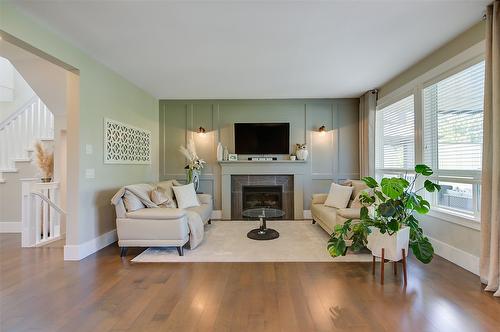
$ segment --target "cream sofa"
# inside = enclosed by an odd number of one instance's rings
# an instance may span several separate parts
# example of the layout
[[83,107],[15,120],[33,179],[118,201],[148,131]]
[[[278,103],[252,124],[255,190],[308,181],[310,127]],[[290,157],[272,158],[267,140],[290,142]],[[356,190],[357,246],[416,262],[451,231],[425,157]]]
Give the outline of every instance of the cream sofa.
[[[116,222],[118,239],[118,244],[121,249],[121,256],[126,255],[127,247],[176,247],[178,251],[179,255],[183,256],[183,246],[189,241],[189,234],[188,221],[186,211],[192,211],[198,214],[201,218],[204,224],[211,223],[212,205],[212,199],[211,195],[205,194],[197,194],[200,206],[191,207],[186,209],[172,208],[144,208],[129,212],[126,209],[123,201],[123,197],[118,199],[114,202],[116,213]],[[154,186],[149,186],[153,190]]]
[[326,201],[328,194],[313,194],[311,205],[311,212],[313,220],[312,223],[315,224],[316,222],[326,231],[330,234],[333,233],[335,225],[342,224],[349,219],[353,219],[355,220],[360,218],[360,214],[361,206],[358,200],[355,200],[360,192],[369,188],[362,180],[348,180],[342,185],[353,186],[353,191],[348,206],[342,209],[338,209],[333,207],[325,206],[324,203]]

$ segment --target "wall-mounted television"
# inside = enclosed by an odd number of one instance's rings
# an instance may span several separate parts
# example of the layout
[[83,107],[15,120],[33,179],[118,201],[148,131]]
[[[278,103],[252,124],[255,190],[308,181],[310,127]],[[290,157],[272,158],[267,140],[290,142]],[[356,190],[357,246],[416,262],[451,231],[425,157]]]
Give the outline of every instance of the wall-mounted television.
[[234,123],[235,143],[235,153],[240,154],[289,154],[290,144],[289,145],[290,123]]

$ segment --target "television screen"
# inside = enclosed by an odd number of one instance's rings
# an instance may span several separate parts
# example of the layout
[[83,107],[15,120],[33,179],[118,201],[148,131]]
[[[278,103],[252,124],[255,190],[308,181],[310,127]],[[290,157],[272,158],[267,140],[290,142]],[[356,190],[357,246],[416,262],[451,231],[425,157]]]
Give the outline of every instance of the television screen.
[[235,141],[235,153],[240,154],[289,154],[289,123],[234,123]]

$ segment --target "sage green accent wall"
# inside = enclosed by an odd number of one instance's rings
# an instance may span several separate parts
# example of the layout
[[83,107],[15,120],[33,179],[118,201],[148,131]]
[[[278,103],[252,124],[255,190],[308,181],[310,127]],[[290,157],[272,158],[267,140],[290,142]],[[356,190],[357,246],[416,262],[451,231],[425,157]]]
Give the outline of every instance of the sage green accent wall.
[[[68,219],[72,226],[73,232],[67,235],[67,244],[74,245],[86,242],[116,228],[114,210],[110,203],[110,199],[117,189],[126,184],[156,180],[158,176],[158,100],[134,85],[105,66],[99,63],[80,50],[19,11],[4,1],[0,1],[0,29],[79,70],[79,89],[70,92],[79,96],[79,114],[68,114],[68,147],[75,143],[75,150],[67,151],[72,156],[71,161],[76,167],[68,167],[68,179],[75,175],[76,189],[68,195],[78,195],[78,203],[74,211],[69,211]],[[152,165],[105,165],[103,161],[103,118],[111,118],[138,127],[150,130],[152,134]],[[95,169],[95,179],[85,179],[85,169]],[[88,143],[93,146],[93,154],[86,154],[85,148]],[[77,137],[73,137],[76,131]]]
[[[221,209],[221,171],[216,159],[216,147],[219,140],[228,147],[230,152],[234,152],[234,134],[233,123],[238,122],[290,122],[290,153],[296,143],[307,143],[310,155],[307,164],[307,172],[304,182],[304,208],[308,210],[312,193],[327,192],[332,181],[340,181],[344,179],[359,177],[358,151],[358,119],[359,99],[289,99],[281,100],[160,100],[160,179],[185,179],[184,159],[178,150],[180,145],[184,145],[191,136],[195,142],[199,156],[208,162],[203,170],[199,190],[213,195],[215,200],[215,209]],[[322,135],[316,130],[322,125],[326,125],[328,132]],[[203,135],[197,134],[196,130],[201,126],[208,131]],[[279,158],[289,158],[282,154]],[[239,156],[244,159],[249,156]]]
[[485,39],[485,21],[480,21],[461,34],[456,37],[416,63],[398,75],[382,85],[379,91],[379,98],[383,97],[398,88],[414,79],[442,63]]

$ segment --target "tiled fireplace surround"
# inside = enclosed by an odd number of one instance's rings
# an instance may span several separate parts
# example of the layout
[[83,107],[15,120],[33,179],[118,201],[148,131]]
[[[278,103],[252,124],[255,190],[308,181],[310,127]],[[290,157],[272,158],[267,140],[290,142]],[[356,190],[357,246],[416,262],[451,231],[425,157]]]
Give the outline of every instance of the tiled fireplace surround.
[[231,175],[231,219],[235,220],[242,219],[243,193],[245,186],[281,186],[282,208],[285,213],[283,219],[287,219],[289,220],[294,219],[294,208],[293,204],[294,200],[294,180],[293,175],[283,175]]

